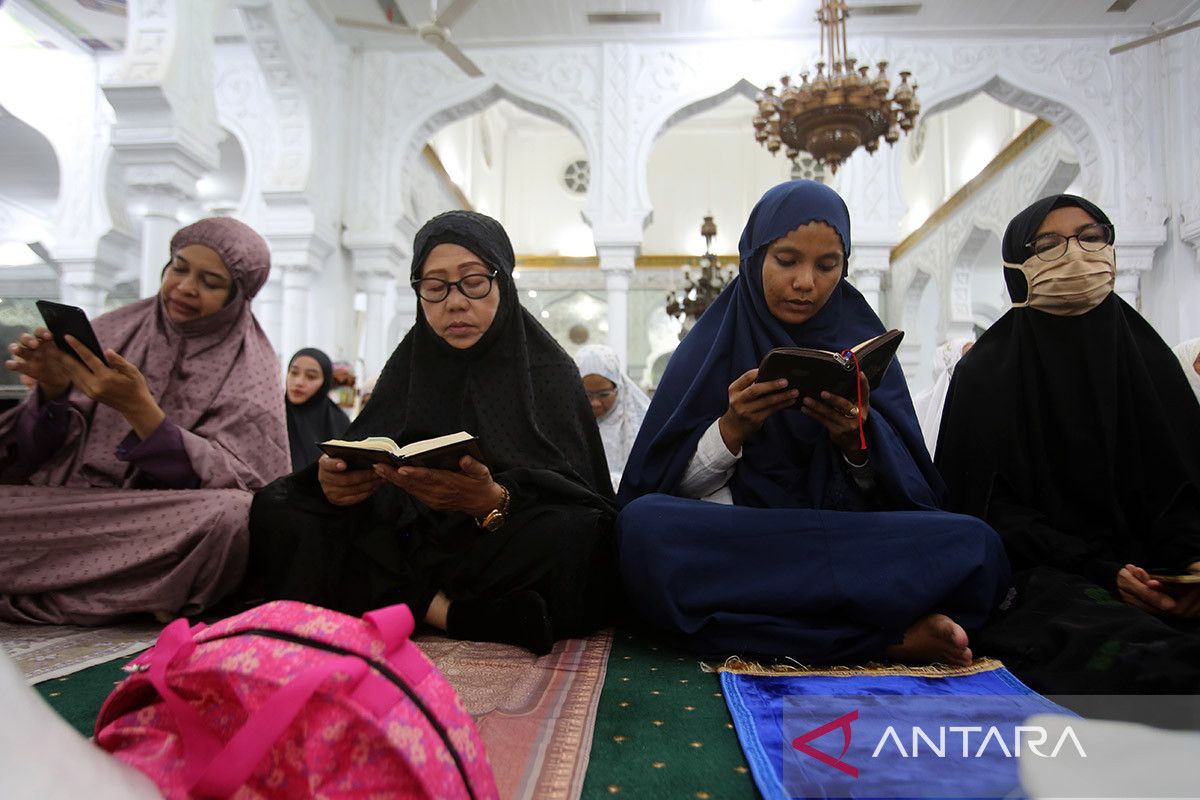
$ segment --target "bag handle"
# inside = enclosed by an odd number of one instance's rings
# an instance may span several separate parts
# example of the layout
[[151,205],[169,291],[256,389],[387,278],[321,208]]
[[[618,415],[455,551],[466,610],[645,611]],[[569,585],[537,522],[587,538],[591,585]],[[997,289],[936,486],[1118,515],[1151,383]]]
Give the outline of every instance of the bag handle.
[[181,743],[184,761],[183,778],[188,785],[199,776],[200,772],[221,750],[222,742],[203,720],[195,708],[176,693],[167,683],[167,669],[175,662],[190,655],[196,646],[190,626],[185,618],[179,618],[170,623],[161,633],[152,650],[146,677],[163,701],[175,723]]
[[209,797],[228,797],[244,785],[262,760],[300,713],[313,695],[332,674],[339,671],[350,673],[350,686],[362,679],[368,670],[367,663],[355,656],[341,656],[306,671],[275,692],[239,729],[212,760],[202,765],[203,773],[189,786],[192,794]]
[[376,628],[385,644],[384,658],[396,672],[411,684],[419,684],[431,670],[432,665],[411,642],[410,638],[415,628],[415,621],[411,611],[406,604],[397,604],[365,613],[362,619]]

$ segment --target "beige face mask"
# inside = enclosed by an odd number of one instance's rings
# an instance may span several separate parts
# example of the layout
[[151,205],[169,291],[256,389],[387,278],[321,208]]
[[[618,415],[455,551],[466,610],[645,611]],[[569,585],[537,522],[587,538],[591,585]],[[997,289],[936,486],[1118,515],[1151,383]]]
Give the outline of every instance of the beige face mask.
[[1083,314],[1095,308],[1112,292],[1115,281],[1115,259],[1113,247],[1109,244],[1094,253],[1083,249],[1072,239],[1065,255],[1054,262],[1046,262],[1034,254],[1021,265],[1006,263],[1004,267],[1022,272],[1026,278],[1028,293],[1026,301],[1012,304],[1014,308],[1029,307],[1060,316],[1074,316]]

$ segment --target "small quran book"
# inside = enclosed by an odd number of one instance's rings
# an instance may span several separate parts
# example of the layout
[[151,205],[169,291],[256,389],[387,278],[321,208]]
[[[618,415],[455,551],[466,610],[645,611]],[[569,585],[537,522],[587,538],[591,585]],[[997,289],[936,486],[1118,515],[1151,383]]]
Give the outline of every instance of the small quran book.
[[[848,355],[812,348],[787,347],[774,349],[767,353],[760,364],[756,382],[767,382],[784,378],[788,380],[788,389],[798,389],[801,397],[819,397],[822,390],[854,401],[857,397],[855,360]],[[891,330],[885,333],[867,340],[851,348],[872,389],[880,383],[904,336],[904,331]],[[791,407],[797,409],[802,406],[798,403]]]
[[1173,574],[1161,574],[1149,573],[1150,578],[1161,582],[1165,584],[1178,585],[1200,585],[1200,574],[1193,573]]
[[478,438],[464,431],[448,435],[419,441],[401,446],[389,437],[370,437],[359,440],[328,440],[318,445],[325,454],[345,461],[350,469],[366,469],[377,463],[387,464],[394,467],[409,466],[458,471],[462,456],[467,455],[485,464]]

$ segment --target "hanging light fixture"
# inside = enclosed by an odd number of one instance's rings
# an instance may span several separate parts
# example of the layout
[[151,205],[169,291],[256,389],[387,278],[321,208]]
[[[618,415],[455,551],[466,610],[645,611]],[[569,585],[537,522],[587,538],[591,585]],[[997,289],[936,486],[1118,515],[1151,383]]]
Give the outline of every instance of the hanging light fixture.
[[758,112],[754,117],[755,139],[773,154],[786,147],[786,156],[794,162],[803,150],[834,172],[859,146],[874,154],[881,138],[891,146],[913,126],[921,108],[916,96],[917,85],[909,83],[911,72],[900,71],[900,82],[893,94],[886,72],[887,62],[879,62],[877,75],[872,79],[868,65],[859,66],[856,58],[848,55],[846,34],[847,4],[842,0],[821,0],[817,16],[821,34],[821,60],[816,63],[816,75],[810,83],[808,70],[800,73],[801,84],[797,87],[786,74],[781,79],[782,87],[777,95],[775,86],[768,86],[757,96]]
[[704,216],[700,232],[705,240],[705,251],[696,264],[687,264],[683,266],[684,288],[667,294],[666,312],[670,316],[679,319],[682,325],[679,337],[681,341],[695,322],[736,274],[736,265],[731,264],[723,266],[711,251],[711,242],[718,231],[712,216]]

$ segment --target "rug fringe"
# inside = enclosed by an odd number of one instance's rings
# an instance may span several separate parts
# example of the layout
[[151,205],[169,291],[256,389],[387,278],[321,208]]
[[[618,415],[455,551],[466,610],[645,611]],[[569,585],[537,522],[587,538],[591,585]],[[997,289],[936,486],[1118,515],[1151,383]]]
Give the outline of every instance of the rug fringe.
[[789,658],[790,663],[764,664],[760,662],[747,661],[737,656],[730,656],[723,664],[717,665],[701,662],[701,669],[706,672],[727,672],[737,674],[772,676],[783,676],[794,675],[830,677],[893,676],[931,677],[935,678],[971,675],[1003,668],[1001,661],[990,658],[976,659],[970,666],[956,666],[937,663],[919,666],[887,664],[872,662],[859,665],[816,666],[806,665]]

